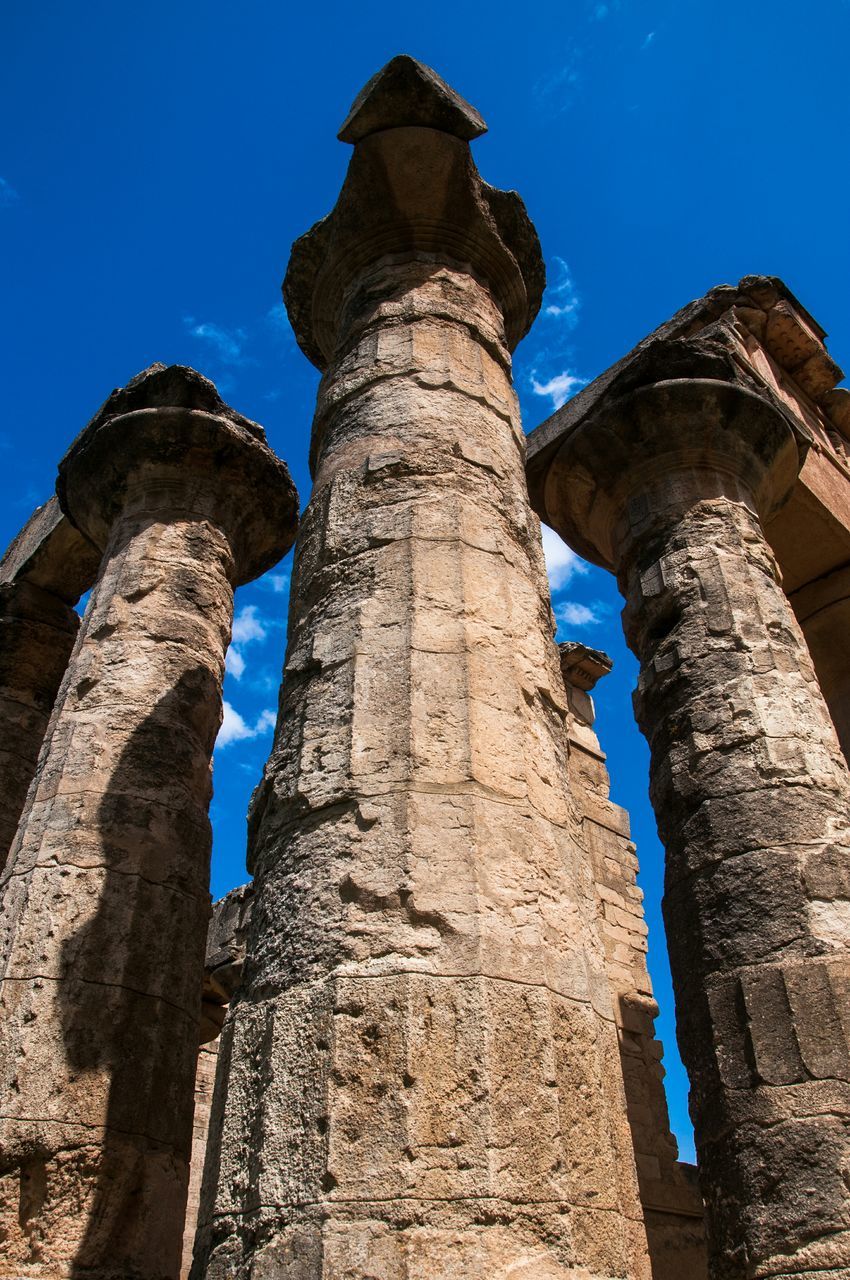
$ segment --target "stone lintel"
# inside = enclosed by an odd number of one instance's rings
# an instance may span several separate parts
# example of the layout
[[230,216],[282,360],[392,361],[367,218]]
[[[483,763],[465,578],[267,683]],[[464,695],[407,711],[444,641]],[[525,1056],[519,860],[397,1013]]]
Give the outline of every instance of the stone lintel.
[[12,586],[25,581],[50,593],[72,607],[93,584],[101,558],[101,552],[73,526],[61,510],[57,498],[53,497],[37,508],[13,540],[0,562],[0,587]]
[[503,313],[507,345],[512,349],[527,332],[540,306],[546,277],[538,238],[519,195],[489,187],[479,176],[467,142],[484,128],[479,116],[429,69],[409,57],[398,57],[386,66],[358,97],[340,136],[356,146],[336,208],[295,243],[283,287],[284,298],[297,340],[307,357],[322,371],[333,358],[351,315],[353,295],[370,270],[380,263],[420,259],[440,265],[456,265],[483,280]]
[[850,478],[850,411],[850,391],[835,386],[844,375],[824,347],[825,332],[780,279],[766,276],[745,276],[737,286],[721,285],[677,312],[531,433],[528,439],[527,475],[533,507],[546,520],[543,489],[550,464],[569,436],[609,401],[636,387],[661,379],[689,377],[719,377],[751,390],[784,411],[795,433],[802,457],[810,449],[825,455],[831,465]]
[[[235,558],[235,583],[241,584],[267,571],[282,558],[294,540],[298,522],[298,497],[286,466],[269,448],[263,429],[226,405],[211,382],[189,367],[154,364],[110,395],[59,463],[58,501],[67,518],[95,545],[105,549],[113,522],[122,510],[133,485],[162,488],[182,514],[202,514],[208,505],[201,495],[214,490],[217,516],[224,521]],[[178,497],[173,487],[184,481],[185,492]]]

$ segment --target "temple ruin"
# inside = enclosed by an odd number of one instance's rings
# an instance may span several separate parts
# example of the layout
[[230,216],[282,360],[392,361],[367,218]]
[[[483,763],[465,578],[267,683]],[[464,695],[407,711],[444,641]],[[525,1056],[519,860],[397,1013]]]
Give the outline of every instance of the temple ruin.
[[[690,303],[526,437],[511,380],[511,354],[535,320],[546,281],[539,239],[518,195],[488,186],[471,157],[484,120],[428,67],[401,55],[365,85],[338,134],[353,155],[336,207],[293,245],[283,295],[298,343],[322,374],[311,438],[312,493],[299,522],[296,488],[263,434],[194,369],[154,365],[110,395],[58,464],[56,495],[34,513],[0,563],[0,1277],[12,1280],[836,1280],[850,1276],[850,643],[850,396],[816,322],[778,277],[751,276]],[[650,793],[666,855],[664,912],[699,1166],[681,1163],[668,1118],[635,850],[626,812],[612,801],[592,693],[611,660],[578,642],[557,644],[540,534],[542,520],[580,555],[618,576],[626,637],[641,666],[634,711],[651,749]],[[209,907],[211,766],[235,588],[270,569],[294,546],[288,642],[274,744],[248,815],[248,883]]]

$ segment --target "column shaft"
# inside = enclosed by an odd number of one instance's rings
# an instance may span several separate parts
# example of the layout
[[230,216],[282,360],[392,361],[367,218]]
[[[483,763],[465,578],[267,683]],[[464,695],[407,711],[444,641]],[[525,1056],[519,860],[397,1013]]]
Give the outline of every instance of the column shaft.
[[[221,682],[232,617],[233,583],[273,563],[291,539],[293,492],[284,468],[255,434],[209,413],[185,407],[187,397],[219,403],[213,387],[188,370],[164,370],[160,365],[114,395],[62,463],[63,500],[95,540],[106,532],[102,569],[60,692],[30,798],[2,883],[0,1015],[4,1026],[1,1050],[0,1276],[174,1280],[178,1272],[188,1176],[209,887],[211,754],[221,715]],[[245,551],[245,536],[257,531],[259,546]],[[255,512],[272,510],[267,526]]]
[[616,571],[625,600],[626,637],[642,663],[635,710],[651,747],[651,796],[667,856],[664,910],[676,997],[679,1042],[692,1085],[691,1097],[714,1280],[839,1275],[850,1266],[850,1197],[845,1172],[850,1166],[850,1063],[848,1059],[848,943],[850,928],[850,781],[802,634],[781,585],[761,523],[788,494],[799,465],[794,437],[780,409],[745,389],[717,381],[683,379],[644,387],[604,405],[564,442],[547,476],[547,501],[562,528],[578,531]]
[[850,1265],[849,1200],[843,1173],[850,1161],[847,981],[848,899],[850,895],[850,787],[808,653],[776,574],[773,558],[751,506],[720,497],[671,514],[662,546],[638,546],[621,573],[627,634],[643,666],[635,707],[652,752],[651,793],[667,855],[664,913],[676,993],[680,1044],[692,1086],[692,1110],[710,1218],[714,1276],[726,1278],[819,1274]]
[[222,532],[197,520],[177,524],[139,514],[117,524],[71,669],[65,681],[28,816],[10,864],[4,895],[3,1090],[13,1103],[3,1122],[5,1155],[16,1157],[17,1170],[5,1180],[5,1238],[0,1246],[6,1276],[29,1263],[92,1269],[92,1275],[175,1276],[186,1185],[208,896],[210,757],[220,718],[220,686],[232,607],[231,556]]
[[566,781],[564,707],[538,531],[524,497],[522,440],[498,311],[485,290],[463,272],[415,262],[366,275],[341,357],[322,382],[315,428],[320,461],[297,552],[281,717],[262,792],[254,802],[252,843],[257,889],[246,986],[223,1036],[230,1067],[214,1219],[207,1213],[206,1276],[285,1275],[403,1278],[643,1276],[645,1250],[604,959],[594,925],[593,887]]
[[0,778],[0,872],[14,839],[55,699],[76,638],[79,620],[73,608],[49,592],[26,581],[0,586]]
[[54,703],[78,632],[79,618],[73,606],[95,581],[100,563],[100,552],[66,519],[55,497],[36,509],[10,545],[0,563],[0,873],[5,865],[24,807]]

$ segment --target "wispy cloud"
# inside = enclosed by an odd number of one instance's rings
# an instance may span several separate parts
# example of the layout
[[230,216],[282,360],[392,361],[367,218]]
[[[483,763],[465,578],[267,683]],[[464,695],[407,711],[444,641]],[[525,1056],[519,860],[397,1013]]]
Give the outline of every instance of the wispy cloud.
[[282,302],[273,307],[266,313],[266,323],[271,332],[283,339],[285,343],[295,345],[295,336],[285,307]]
[[565,369],[544,382],[538,379],[535,370],[531,375],[531,383],[532,389],[536,395],[550,397],[555,410],[559,409],[575,392],[586,384],[587,380]]
[[228,329],[211,322],[198,323],[194,316],[184,316],[184,323],[191,336],[207,344],[224,363],[234,365],[244,364],[249,361],[244,352],[247,335],[246,330],[239,328]]
[[542,537],[544,556],[551,589],[554,593],[563,589],[575,575],[585,575],[588,571],[588,564],[568,547],[556,533],[547,526],[542,525]]
[[601,606],[595,603],[590,606],[582,603],[571,601],[563,601],[554,606],[555,617],[559,624],[564,624],[570,627],[580,627],[596,625],[602,622],[607,611]]
[[231,646],[227,651],[225,658],[225,669],[239,681],[242,677],[246,668],[246,662],[244,656],[238,648]]
[[223,704],[223,721],[216,742],[216,748],[221,749],[236,742],[254,739],[272,731],[276,722],[274,710],[264,709],[253,724],[248,723],[244,718],[226,699]]
[[267,573],[257,580],[256,585],[277,594],[284,594],[289,591],[291,578],[289,571],[284,570],[277,572],[271,572]]
[[654,40],[656,32],[652,31],[647,34],[644,40],[641,45],[641,49],[644,50],[648,49]]
[[582,81],[580,66],[583,56],[583,50],[575,48],[570,51],[564,64],[556,71],[542,77],[534,84],[533,91],[541,107],[550,111],[554,105],[557,113],[562,112],[574,98]]
[[556,282],[547,286],[547,302],[543,310],[545,316],[566,321],[571,328],[577,324],[580,305],[580,298],[574,284],[568,264],[561,257],[554,257]]
[[0,176],[0,207],[7,207],[16,203],[20,199],[19,194],[15,188],[4,178]]

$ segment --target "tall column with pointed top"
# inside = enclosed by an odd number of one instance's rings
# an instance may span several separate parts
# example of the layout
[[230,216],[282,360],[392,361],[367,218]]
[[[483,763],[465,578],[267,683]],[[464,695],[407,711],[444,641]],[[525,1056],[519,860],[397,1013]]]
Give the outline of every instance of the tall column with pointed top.
[[245,985],[223,1033],[224,1088],[214,1107],[212,1140],[221,1156],[210,1164],[194,1276],[367,1280],[545,1280],[645,1276],[647,1265],[610,995],[594,921],[593,886],[568,794],[564,703],[537,521],[528,507],[523,470],[524,442],[510,376],[510,353],[538,311],[544,276],[538,241],[519,198],[482,183],[467,144],[485,128],[479,116],[428,69],[404,56],[391,61],[358,98],[340,136],[356,146],[338,206],[295,246],[283,291],[300,345],[324,372],[313,430],[314,489],[297,549],[281,715],[271,758],[251,813],[251,845],[257,892]]
[[155,366],[109,398],[60,464],[62,509],[103,552],[102,568],[47,731],[30,797],[0,888],[0,1276],[49,1280],[172,1280],[178,1273],[188,1177],[204,944],[209,913],[210,758],[221,715],[221,679],[232,617],[233,587],[274,565],[295,537],[296,495],[284,464],[268,449],[261,429],[224,405],[212,385],[191,369]]

